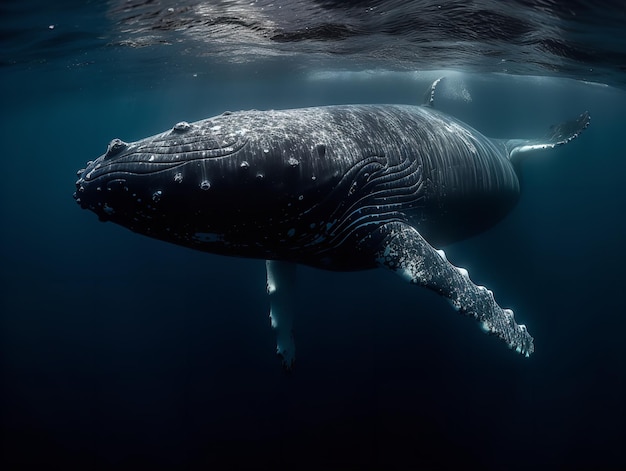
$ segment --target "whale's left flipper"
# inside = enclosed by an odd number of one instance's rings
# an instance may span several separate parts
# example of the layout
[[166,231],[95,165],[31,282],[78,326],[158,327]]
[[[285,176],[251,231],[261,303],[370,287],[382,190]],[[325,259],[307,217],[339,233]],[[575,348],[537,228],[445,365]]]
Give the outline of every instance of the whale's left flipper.
[[270,300],[270,318],[272,328],[276,331],[277,343],[277,353],[282,359],[283,367],[287,370],[291,370],[295,361],[295,345],[293,331],[294,302],[296,283],[296,264],[290,262],[266,260],[267,284],[267,290]]
[[503,340],[513,349],[527,357],[534,351],[533,339],[527,331],[525,326],[516,324],[511,310],[501,308],[496,302],[492,292],[482,286],[475,285],[470,279],[466,270],[454,266],[448,262],[443,252],[435,249],[410,225],[398,222],[392,222],[378,228],[379,233],[383,238],[376,255],[379,264],[392,270],[411,283],[426,287],[449,299],[457,310],[478,320],[485,331],[497,336]]
[[519,139],[501,140],[504,144],[510,160],[515,163],[523,156],[538,150],[551,149],[568,143],[579,136],[589,125],[591,118],[589,112],[585,111],[575,119],[551,126],[548,131],[542,138],[529,140]]

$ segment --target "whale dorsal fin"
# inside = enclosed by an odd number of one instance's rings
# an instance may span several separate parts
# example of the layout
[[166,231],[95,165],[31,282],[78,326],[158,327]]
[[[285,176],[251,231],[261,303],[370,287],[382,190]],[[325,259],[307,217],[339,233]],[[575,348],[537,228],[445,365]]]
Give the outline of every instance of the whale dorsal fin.
[[439,84],[445,77],[440,77],[433,82],[430,87],[427,91],[424,97],[423,106],[434,107],[435,95],[436,88]]
[[576,138],[590,123],[590,115],[587,110],[575,119],[551,126],[546,134],[543,138],[529,140],[521,139],[513,139],[504,141],[509,158],[513,162],[518,160],[521,156],[533,151],[545,149],[550,149],[567,143]]

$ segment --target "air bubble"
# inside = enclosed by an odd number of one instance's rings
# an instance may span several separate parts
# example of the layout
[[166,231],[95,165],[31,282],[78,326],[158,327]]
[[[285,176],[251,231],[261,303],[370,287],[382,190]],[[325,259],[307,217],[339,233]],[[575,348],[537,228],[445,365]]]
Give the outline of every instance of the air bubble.
[[174,175],[174,182],[178,183],[182,183],[183,179],[183,177],[182,173],[179,172]]
[[162,191],[160,190],[158,190],[154,192],[152,196],[152,200],[155,202],[159,202],[161,198],[162,194]]
[[207,180],[205,180],[200,183],[200,188],[205,191],[210,189],[211,187],[211,185],[209,181]]
[[256,179],[259,180],[263,180],[264,178],[264,174],[259,172],[259,173],[256,174]]
[[243,169],[248,169],[250,165],[249,164],[247,161],[243,161],[242,163],[241,161],[240,168]]

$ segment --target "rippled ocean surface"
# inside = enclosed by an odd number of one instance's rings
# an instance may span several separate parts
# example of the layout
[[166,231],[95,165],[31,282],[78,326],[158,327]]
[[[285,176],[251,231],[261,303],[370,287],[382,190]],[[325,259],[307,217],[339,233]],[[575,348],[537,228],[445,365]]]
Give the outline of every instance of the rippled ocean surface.
[[[626,360],[624,308],[626,220],[624,126],[626,119],[626,7],[622,1],[485,1],[346,1],[141,1],[3,1],[0,5],[0,130],[2,177],[0,188],[0,463],[1,469],[283,469],[298,470],[425,469],[432,470],[623,469],[626,465]],[[444,300],[382,271],[331,273],[302,267],[299,272],[296,370],[286,376],[274,354],[274,335],[269,325],[263,262],[203,254],[139,236],[81,210],[72,199],[76,170],[103,153],[114,136],[129,141],[164,131],[177,122],[198,120],[227,110],[284,108],[342,103],[420,103],[433,78],[445,76],[436,106],[492,137],[536,137],[552,124],[590,110],[592,124],[577,140],[548,153],[531,155],[523,164],[523,191],[520,203],[508,217],[490,231],[445,248],[450,261],[467,268],[474,280],[489,287],[535,337],[536,353],[525,360],[481,332],[471,320],[457,315]]]

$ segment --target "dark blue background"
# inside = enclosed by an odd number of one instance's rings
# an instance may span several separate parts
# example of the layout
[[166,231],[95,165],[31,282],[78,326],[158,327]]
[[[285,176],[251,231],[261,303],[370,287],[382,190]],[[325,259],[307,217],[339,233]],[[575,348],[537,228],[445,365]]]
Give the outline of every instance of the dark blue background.
[[[489,286],[502,306],[511,307],[536,339],[536,353],[528,360],[513,354],[500,342],[481,333],[472,320],[458,316],[444,300],[383,271],[337,274],[302,267],[299,274],[296,371],[288,376],[281,371],[268,318],[264,262],[212,256],[141,237],[80,210],[72,199],[76,170],[103,152],[112,137],[134,140],[166,129],[180,120],[196,120],[230,109],[291,107],[334,103],[419,102],[429,80],[402,74],[333,75],[315,80],[304,74],[266,71],[260,76],[214,71],[202,77],[172,78],[113,73],[115,63],[100,68],[26,67],[3,71],[1,89],[0,279],[2,464],[5,470],[44,467],[48,469],[290,469],[294,470],[405,469],[622,469],[624,463],[626,353],[623,340],[625,279],[624,114],[626,96],[619,90],[567,81],[452,75],[437,104],[493,137],[530,137],[542,134],[548,125],[590,109],[593,124],[577,141],[556,150],[530,156],[524,166],[524,193],[518,208],[492,231],[445,249],[451,262],[467,268],[474,281]],[[473,100],[457,98],[465,84]]]

